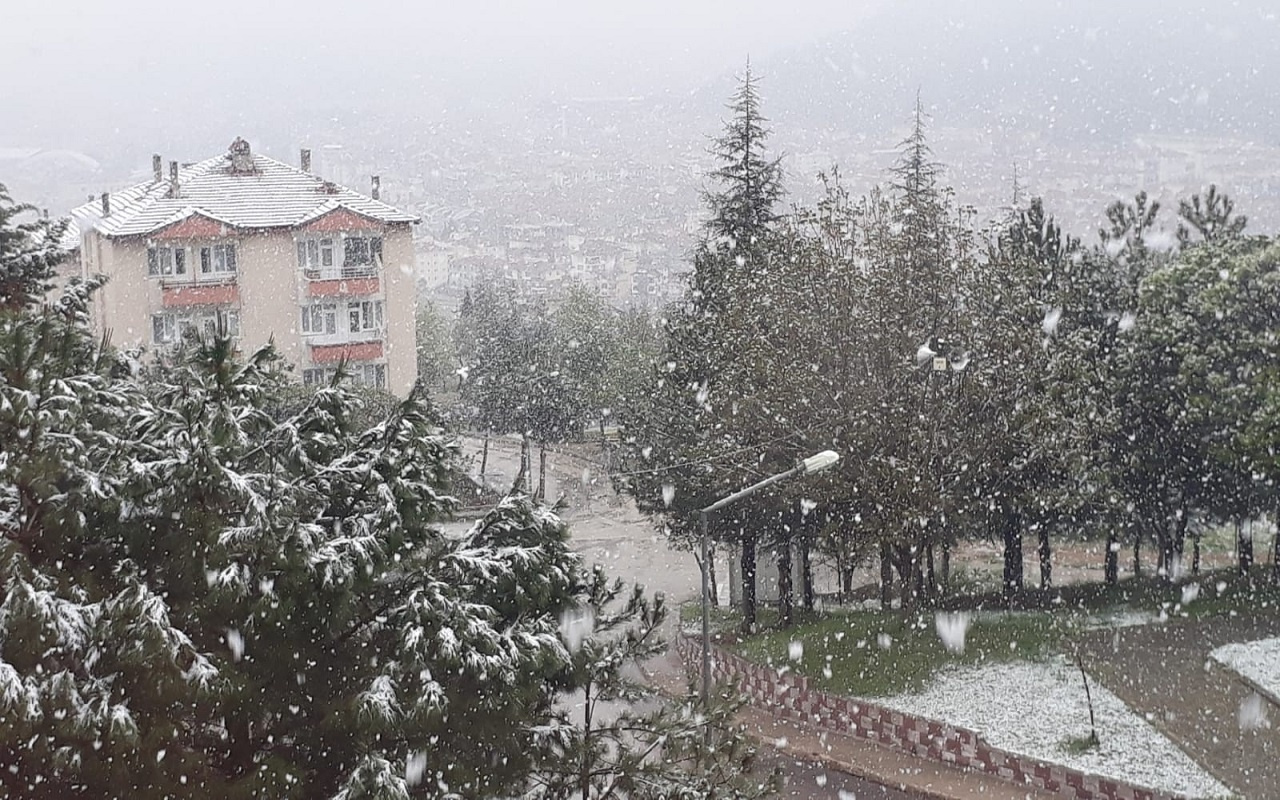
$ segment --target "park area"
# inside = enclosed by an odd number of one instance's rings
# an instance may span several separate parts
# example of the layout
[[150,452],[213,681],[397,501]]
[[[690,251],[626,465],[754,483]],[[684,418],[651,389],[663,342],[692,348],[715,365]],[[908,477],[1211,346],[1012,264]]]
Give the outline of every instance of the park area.
[[[805,678],[814,689],[976,731],[991,745],[1013,753],[1186,798],[1271,797],[1280,791],[1280,742],[1273,727],[1280,690],[1280,593],[1262,566],[1243,576],[1234,567],[1222,566],[1172,581],[1153,573],[1107,585],[1098,580],[1068,584],[1049,591],[1028,590],[1013,610],[984,576],[984,565],[977,559],[959,563],[970,583],[928,607],[881,610],[877,602],[818,597],[812,609],[797,610],[793,625],[782,627],[775,608],[761,606],[754,633],[743,633],[739,611],[722,606],[711,610],[716,642],[752,662]],[[1208,564],[1230,564],[1231,553],[1217,551],[1211,536],[1204,557]],[[686,631],[696,635],[699,607],[690,603],[681,613]],[[1083,565],[1075,575],[1089,577]]]

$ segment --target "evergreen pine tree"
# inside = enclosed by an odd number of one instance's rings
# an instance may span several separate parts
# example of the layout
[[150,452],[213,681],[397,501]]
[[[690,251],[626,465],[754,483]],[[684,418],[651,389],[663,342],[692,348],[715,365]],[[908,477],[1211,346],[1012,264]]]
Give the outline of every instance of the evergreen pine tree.
[[[767,156],[768,130],[761,109],[757,78],[748,66],[728,106],[732,115],[711,148],[716,161],[704,199],[711,215],[694,253],[690,288],[683,304],[668,313],[665,344],[648,402],[631,410],[625,425],[626,477],[620,482],[645,512],[659,515],[677,546],[690,547],[698,534],[696,510],[744,484],[743,466],[757,467],[763,439],[742,419],[735,420],[735,404],[752,393],[751,381],[760,378],[749,367],[750,349],[761,341],[768,318],[757,313],[767,293],[779,201],[783,193],[780,159]],[[717,538],[741,541],[744,582],[744,614],[748,626],[754,622],[755,549],[757,530],[736,523],[732,513],[714,520]]]
[[29,204],[15,203],[4,185],[0,183],[0,309],[16,309],[38,302],[51,288],[54,268],[66,255],[59,244],[70,221],[65,219],[54,221],[35,217],[36,209]]

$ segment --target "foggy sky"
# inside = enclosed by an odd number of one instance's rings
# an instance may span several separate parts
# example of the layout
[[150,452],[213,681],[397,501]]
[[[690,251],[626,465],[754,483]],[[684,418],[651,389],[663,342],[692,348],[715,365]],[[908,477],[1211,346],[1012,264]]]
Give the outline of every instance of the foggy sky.
[[372,103],[429,100],[472,95],[627,94],[690,89],[708,76],[734,71],[750,54],[758,57],[850,27],[881,0],[823,0],[797,3],[756,0],[547,0],[543,2],[290,0],[185,4],[150,0],[7,0],[5,24],[0,25],[0,67],[8,77],[0,83],[0,145],[44,145],[95,136],[139,135],[166,136],[172,128],[202,124],[200,110],[224,115],[334,105],[365,107]]

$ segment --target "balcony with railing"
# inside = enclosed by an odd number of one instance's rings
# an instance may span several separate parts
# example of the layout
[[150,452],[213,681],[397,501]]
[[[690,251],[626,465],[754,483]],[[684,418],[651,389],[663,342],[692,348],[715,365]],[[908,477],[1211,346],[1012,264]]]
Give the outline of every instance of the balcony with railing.
[[161,290],[163,308],[179,308],[197,306],[217,305],[221,306],[238,305],[240,301],[239,288],[235,282],[222,282],[216,283],[202,282],[196,283],[163,281]]
[[297,257],[308,295],[312,297],[326,297],[375,294],[380,291],[379,273],[382,261],[382,239],[378,236],[356,235],[338,237],[302,238],[297,241]]
[[369,341],[349,341],[341,343],[323,344],[313,340],[309,340],[311,359],[313,363],[320,364],[336,363],[342,361],[365,361],[383,358],[384,352],[383,343],[381,339]]
[[327,297],[377,294],[380,290],[380,281],[377,269],[373,266],[343,267],[311,267],[303,270],[308,293],[311,297]]

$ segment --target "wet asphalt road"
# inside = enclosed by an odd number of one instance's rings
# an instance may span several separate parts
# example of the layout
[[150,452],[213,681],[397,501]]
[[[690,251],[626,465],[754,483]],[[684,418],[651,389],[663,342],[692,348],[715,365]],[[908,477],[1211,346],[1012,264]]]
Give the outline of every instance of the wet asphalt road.
[[763,769],[767,770],[775,766],[780,767],[786,783],[780,797],[789,800],[924,800],[925,796],[896,789],[890,789],[826,767],[820,764],[783,755],[771,750],[762,751],[758,759]]

